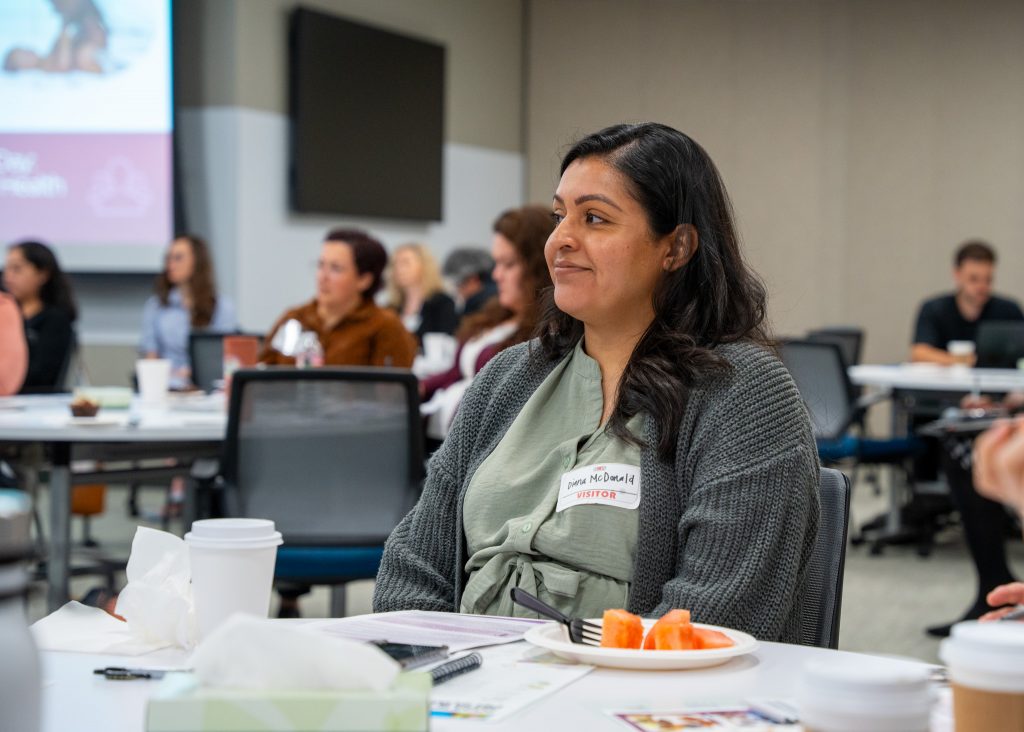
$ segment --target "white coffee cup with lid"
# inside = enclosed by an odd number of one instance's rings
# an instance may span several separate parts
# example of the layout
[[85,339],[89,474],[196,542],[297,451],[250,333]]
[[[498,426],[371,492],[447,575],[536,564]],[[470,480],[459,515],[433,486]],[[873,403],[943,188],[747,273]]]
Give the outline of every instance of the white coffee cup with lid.
[[201,520],[193,522],[191,531],[184,536],[189,549],[192,578],[193,599],[200,639],[233,614],[242,613],[264,618],[268,616],[277,549],[284,541],[271,520],[243,518],[226,518]]
[[974,620],[953,625],[950,637],[943,642],[940,648],[940,658],[948,667],[953,697],[953,709],[956,732],[969,732],[1003,729],[1024,730],[1024,623],[1014,621],[981,623]]
[[975,352],[975,345],[974,341],[958,340],[947,342],[947,351],[954,359],[954,367],[966,369],[973,365]]
[[926,665],[870,656],[847,656],[808,662],[803,668],[796,698],[802,726],[806,732],[924,732],[928,731],[933,698],[929,685],[929,674]]

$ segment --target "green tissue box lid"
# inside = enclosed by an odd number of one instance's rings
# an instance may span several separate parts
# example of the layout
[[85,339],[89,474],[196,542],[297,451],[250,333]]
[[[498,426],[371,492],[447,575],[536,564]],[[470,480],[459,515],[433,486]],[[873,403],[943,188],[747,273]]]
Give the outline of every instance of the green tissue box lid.
[[407,672],[399,675],[390,689],[383,692],[363,691],[329,691],[216,689],[198,687],[189,674],[169,675],[147,706],[146,732],[348,732],[372,730],[384,730],[396,732],[426,732],[429,722],[430,675],[422,672]]

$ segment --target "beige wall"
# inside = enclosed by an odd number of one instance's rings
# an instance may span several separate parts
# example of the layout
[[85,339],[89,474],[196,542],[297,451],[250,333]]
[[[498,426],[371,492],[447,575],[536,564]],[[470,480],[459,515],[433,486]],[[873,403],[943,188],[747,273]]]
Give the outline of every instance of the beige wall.
[[[304,0],[301,5],[446,45],[447,74],[446,141],[516,152],[522,151],[523,0],[323,0]],[[298,4],[292,0],[179,0],[176,12],[178,73],[177,92],[179,106],[237,106],[282,113],[287,113],[287,41],[288,13]]]
[[610,0],[545,0],[529,2],[527,104],[528,198],[547,200],[556,181],[558,155],[580,134],[619,121],[657,120],[676,126],[702,143],[718,164],[733,197],[749,259],[770,285],[772,319],[780,335],[830,323],[857,323],[868,329],[866,359],[888,361],[904,358],[917,301],[948,286],[950,253],[960,240],[974,235],[990,239],[1001,252],[1000,290],[1024,300],[1024,88],[1024,3],[1008,0],[975,3],[968,0],[692,0],[617,2]]

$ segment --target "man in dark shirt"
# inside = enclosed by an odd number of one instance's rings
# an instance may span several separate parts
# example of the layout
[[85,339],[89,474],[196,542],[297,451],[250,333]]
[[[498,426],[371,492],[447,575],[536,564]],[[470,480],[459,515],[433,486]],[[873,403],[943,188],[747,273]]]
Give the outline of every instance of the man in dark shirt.
[[968,241],[959,247],[956,253],[953,274],[956,289],[954,293],[938,296],[923,302],[917,317],[911,353],[911,361],[953,364],[956,359],[946,350],[949,341],[974,341],[979,323],[985,320],[1024,320],[1024,313],[1016,301],[992,295],[996,258],[993,248],[982,241]]

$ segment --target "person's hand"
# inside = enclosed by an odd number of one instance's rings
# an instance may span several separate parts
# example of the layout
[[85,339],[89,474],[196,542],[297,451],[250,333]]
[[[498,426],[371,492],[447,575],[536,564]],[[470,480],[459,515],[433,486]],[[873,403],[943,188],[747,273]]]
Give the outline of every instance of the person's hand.
[[1010,392],[1004,399],[1002,403],[1005,408],[1012,412],[1024,408],[1024,392]]
[[[1014,605],[1024,604],[1024,582],[1016,582],[1002,585],[992,590],[987,596],[987,601],[990,606],[1001,608],[983,615],[979,620],[984,621],[990,621],[997,620],[1015,609]],[[999,607],[1008,605],[1010,607]]]
[[1024,418],[1011,421],[1000,421],[976,439],[974,446],[973,471],[974,483],[979,492],[989,498],[1012,506],[1024,515]]
[[990,397],[983,395],[975,395],[971,394],[966,396],[961,399],[960,404],[960,409],[987,409],[993,407],[993,402]]

